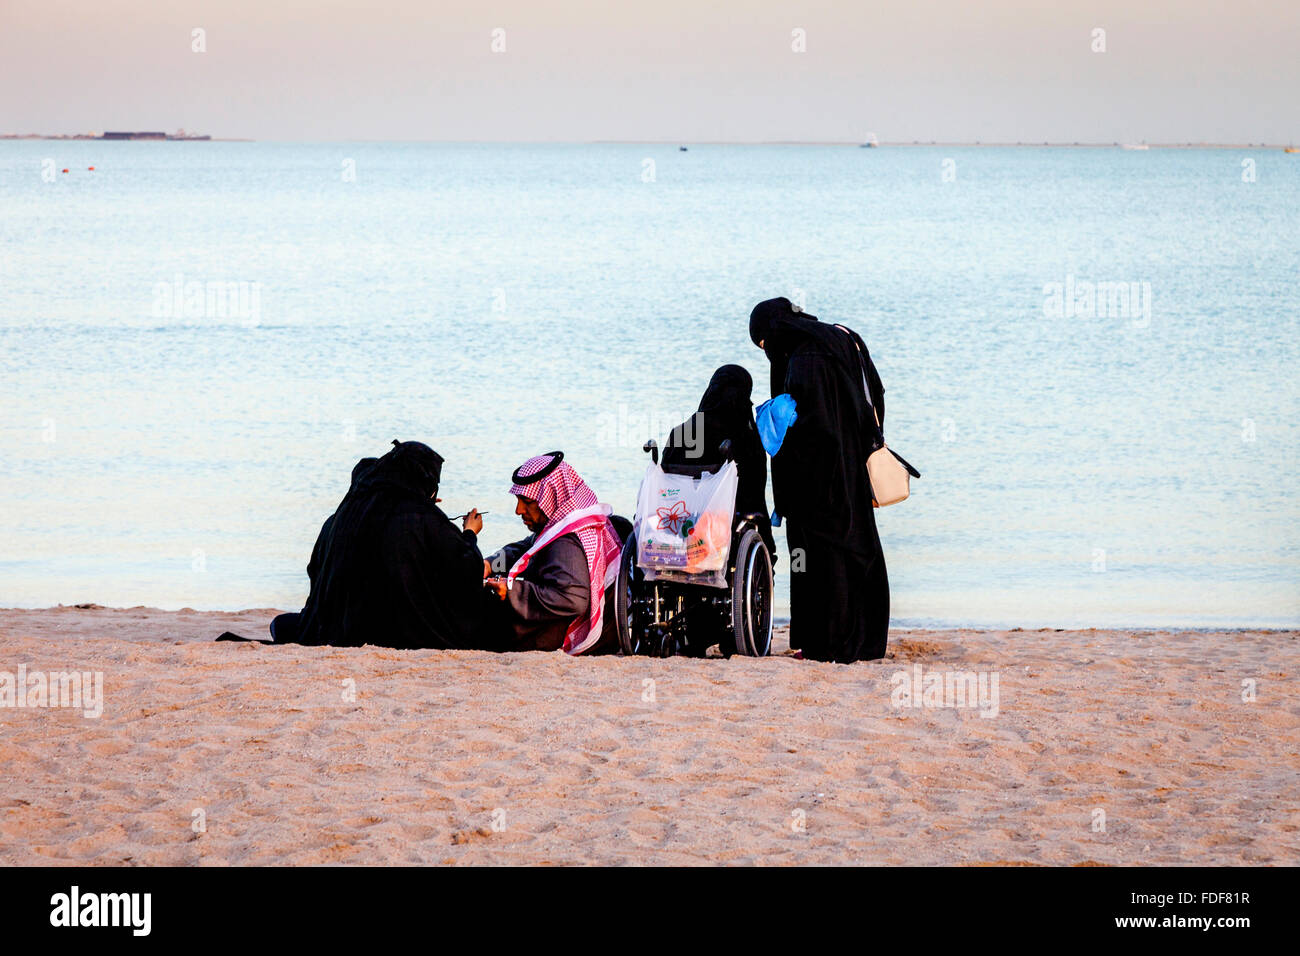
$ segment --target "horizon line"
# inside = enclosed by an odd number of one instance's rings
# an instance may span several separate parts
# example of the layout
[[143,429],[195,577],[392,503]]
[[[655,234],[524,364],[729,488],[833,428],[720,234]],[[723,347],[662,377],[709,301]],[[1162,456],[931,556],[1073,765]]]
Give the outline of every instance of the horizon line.
[[535,145],[574,146],[597,145],[694,146],[815,146],[864,148],[905,147],[1060,148],[1099,148],[1134,147],[1156,149],[1184,148],[1268,148],[1285,149],[1294,147],[1294,143],[1185,141],[1181,142],[1137,143],[1118,141],[1064,142],[925,140],[897,141],[879,141],[873,146],[859,140],[692,140],[664,139],[506,140],[412,138],[310,139],[306,138],[266,139],[212,136],[208,139],[181,139],[159,140],[105,139],[101,136],[85,134],[2,133],[0,141],[34,140],[49,141],[136,143],[142,142],[277,143],[311,144],[338,143],[413,143],[447,145]]

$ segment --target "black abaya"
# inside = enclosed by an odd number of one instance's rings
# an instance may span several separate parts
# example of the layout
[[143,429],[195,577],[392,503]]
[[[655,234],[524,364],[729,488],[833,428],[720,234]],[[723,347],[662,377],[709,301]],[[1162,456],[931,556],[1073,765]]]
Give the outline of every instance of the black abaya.
[[478,631],[484,563],[473,532],[458,530],[434,502],[443,458],[420,442],[394,443],[396,448],[363,471],[322,534],[314,555],[315,573],[308,598],[290,641],[313,645],[357,646],[367,644],[398,648],[452,648],[472,646]]
[[[326,544],[328,542],[335,515],[331,514],[324,522],[320,531],[307,567],[307,572],[310,583],[314,583],[319,569]],[[355,489],[360,479],[370,467],[379,460],[370,456],[361,460],[353,467],[348,495]]]
[[720,465],[722,461],[720,446],[725,441],[731,441],[731,454],[737,466],[738,484],[735,509],[737,513],[759,515],[758,524],[760,533],[774,559],[776,555],[766,501],[767,458],[754,421],[751,398],[752,378],[743,367],[727,364],[715,371],[694,415],[671,431],[664,448],[661,462],[665,465]]
[[[775,511],[786,519],[791,559],[791,644],[810,659],[844,662],[882,658],[886,651],[889,615],[888,574],[875,522],[866,459],[883,441],[870,406],[874,404],[883,426],[883,387],[860,337],[792,310],[788,299],[761,302],[751,315],[751,338],[767,352],[772,366],[772,395],[788,392],[795,399],[797,416],[771,466]],[[863,388],[864,376],[871,394],[869,405]]]

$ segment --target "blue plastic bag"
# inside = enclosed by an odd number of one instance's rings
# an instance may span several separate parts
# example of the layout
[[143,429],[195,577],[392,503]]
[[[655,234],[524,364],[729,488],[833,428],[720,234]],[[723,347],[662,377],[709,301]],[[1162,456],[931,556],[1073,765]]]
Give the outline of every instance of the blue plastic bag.
[[759,405],[755,413],[756,423],[762,443],[769,456],[774,457],[779,451],[783,443],[786,432],[797,419],[797,410],[795,400],[786,392]]

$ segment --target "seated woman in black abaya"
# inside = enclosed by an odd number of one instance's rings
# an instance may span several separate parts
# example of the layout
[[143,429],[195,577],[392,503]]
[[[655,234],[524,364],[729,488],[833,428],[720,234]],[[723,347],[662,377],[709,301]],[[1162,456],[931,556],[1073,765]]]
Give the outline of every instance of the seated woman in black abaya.
[[476,540],[483,523],[475,508],[458,530],[435,503],[444,459],[422,442],[394,442],[394,448],[380,459],[362,460],[354,470],[352,487],[321,530],[309,566],[310,592],[301,614],[283,614],[271,623],[275,643],[346,646],[374,645],[397,648],[463,648],[475,645],[480,627],[482,559]]
[[715,371],[700,401],[697,413],[670,432],[662,457],[662,465],[721,465],[723,457],[720,447],[724,441],[731,441],[731,454],[737,466],[738,484],[735,509],[738,514],[755,514],[759,531],[774,561],[776,554],[766,502],[767,457],[755,425],[751,396],[752,378],[747,370],[737,365],[725,365]]

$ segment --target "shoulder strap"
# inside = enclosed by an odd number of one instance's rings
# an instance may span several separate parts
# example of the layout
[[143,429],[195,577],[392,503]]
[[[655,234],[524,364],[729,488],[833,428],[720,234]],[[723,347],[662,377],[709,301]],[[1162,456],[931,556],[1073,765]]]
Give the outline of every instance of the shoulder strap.
[[857,353],[865,400],[872,413],[876,426],[878,441],[877,447],[884,445],[883,431],[876,408],[872,402],[866,372],[866,359],[858,342],[858,337],[848,328],[837,323],[834,327],[839,329],[849,336]]

